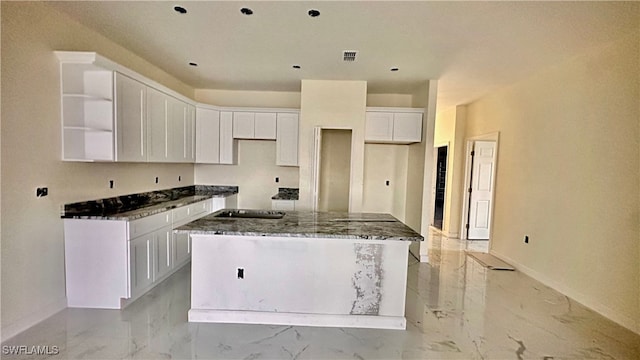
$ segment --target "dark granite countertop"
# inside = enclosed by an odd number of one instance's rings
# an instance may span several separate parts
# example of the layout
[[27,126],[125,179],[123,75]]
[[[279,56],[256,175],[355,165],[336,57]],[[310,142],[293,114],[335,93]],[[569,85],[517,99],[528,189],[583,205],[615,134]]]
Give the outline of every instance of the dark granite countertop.
[[218,186],[197,185],[191,186],[133,194],[63,205],[61,218],[129,221],[145,217],[215,197],[226,197],[238,193],[238,186]]
[[[176,232],[188,232],[194,234],[229,235],[242,236],[267,236],[290,237],[359,239],[380,240],[422,241],[423,237],[389,214],[330,212],[290,211],[282,212],[286,215],[278,219],[216,217],[219,213],[230,210],[221,210],[207,216],[177,228]],[[263,211],[267,213],[274,213],[274,211]]]
[[278,188],[278,193],[270,198],[273,200],[299,200],[299,189],[297,188]]

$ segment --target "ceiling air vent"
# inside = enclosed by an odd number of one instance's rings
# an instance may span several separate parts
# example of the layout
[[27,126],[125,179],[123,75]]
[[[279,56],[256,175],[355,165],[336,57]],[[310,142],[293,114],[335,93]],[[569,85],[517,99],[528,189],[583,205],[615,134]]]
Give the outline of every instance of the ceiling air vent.
[[346,50],[344,51],[343,52],[343,61],[348,62],[355,62],[358,51],[352,50]]

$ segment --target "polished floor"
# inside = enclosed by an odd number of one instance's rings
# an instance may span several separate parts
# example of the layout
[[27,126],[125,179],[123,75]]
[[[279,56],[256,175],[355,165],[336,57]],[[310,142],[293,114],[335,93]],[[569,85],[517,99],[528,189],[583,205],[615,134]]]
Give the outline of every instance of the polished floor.
[[[410,257],[407,299],[407,331],[224,324],[199,324],[187,322],[187,311],[189,307],[190,272],[188,265],[123,311],[108,310],[66,309],[2,345],[49,346],[49,351],[55,346],[60,352],[51,359],[109,359],[132,358],[165,359],[640,359],[640,337],[593,312],[565,296],[518,272],[487,270],[465,254],[468,243],[446,238],[434,233],[431,242],[430,264],[421,264]],[[12,356],[5,353],[2,359],[23,358],[46,359],[43,355]],[[474,242],[473,251],[479,251],[487,244]]]

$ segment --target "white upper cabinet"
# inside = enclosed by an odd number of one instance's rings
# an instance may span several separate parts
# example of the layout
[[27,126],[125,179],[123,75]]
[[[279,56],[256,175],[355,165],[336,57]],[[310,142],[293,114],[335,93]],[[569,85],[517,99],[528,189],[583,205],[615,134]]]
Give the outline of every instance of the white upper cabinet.
[[93,52],[55,51],[60,63],[61,76],[62,134],[62,159],[66,161],[170,162],[193,162],[195,158],[195,109],[190,100],[171,90]]
[[196,110],[194,105],[187,104],[187,126],[188,130],[185,135],[185,150],[186,156],[185,161],[191,163],[195,162],[196,140]]
[[237,140],[234,139],[233,134],[233,113],[229,111],[222,111],[220,114],[220,164],[237,164]]
[[148,126],[147,139],[148,161],[153,162],[169,162],[168,147],[168,129],[169,97],[163,93],[153,88],[147,88],[147,122]]
[[198,107],[196,110],[196,150],[195,163],[203,163],[216,164],[220,163],[220,112],[216,110]]
[[277,116],[276,152],[276,165],[285,166],[298,166],[298,142],[299,134],[298,130],[299,126],[298,121],[298,114],[294,113],[278,113]]
[[237,139],[259,139],[276,140],[276,113],[233,112],[233,137]]
[[168,129],[169,133],[167,137],[169,140],[169,160],[172,162],[185,162],[187,157],[187,135],[190,131],[187,119],[187,104],[172,97],[170,97],[169,102],[170,116]]
[[367,111],[366,115],[365,134],[365,142],[378,143],[388,143],[407,144],[421,142],[422,138],[422,112],[417,112]]
[[233,138],[254,139],[254,133],[255,113],[251,112],[233,112]]
[[114,72],[102,65],[104,59],[99,57],[94,53],[55,52],[60,62],[61,80],[61,102],[63,130],[62,135],[62,159],[66,161],[111,161],[115,159],[114,152],[114,127],[113,86]]
[[394,113],[393,136],[393,141],[400,142],[421,142],[422,138],[422,113]]
[[255,113],[254,132],[254,139],[276,140],[276,133],[277,113]]
[[146,125],[146,95],[147,87],[143,84],[117,72],[115,73],[116,93],[116,161],[137,162],[147,162],[146,137],[147,130]]
[[393,113],[383,112],[366,112],[365,140],[378,141],[391,141],[393,136]]

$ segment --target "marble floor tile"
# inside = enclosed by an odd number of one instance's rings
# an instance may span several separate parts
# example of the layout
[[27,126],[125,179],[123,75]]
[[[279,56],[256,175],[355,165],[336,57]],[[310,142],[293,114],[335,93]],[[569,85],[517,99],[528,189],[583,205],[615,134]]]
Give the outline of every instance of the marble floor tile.
[[432,237],[430,264],[420,263],[410,256],[407,289],[407,331],[260,325],[187,323],[190,295],[190,267],[186,266],[150,292],[124,310],[66,309],[1,345],[58,346],[58,355],[2,355],[4,359],[304,359],[640,359],[640,336],[623,328],[559,293],[517,271],[489,271],[464,254],[467,244],[454,239]]

